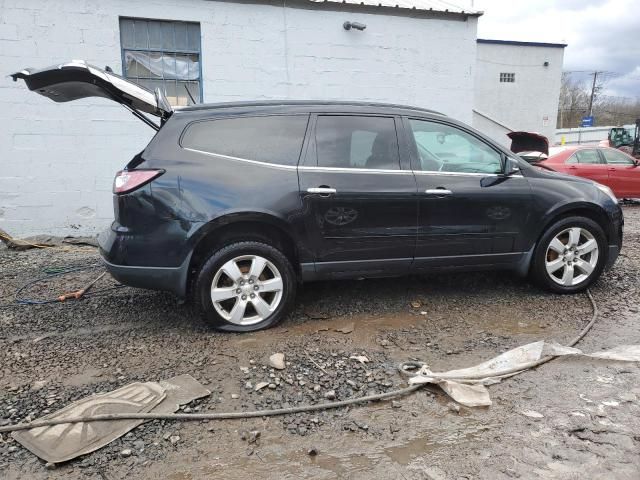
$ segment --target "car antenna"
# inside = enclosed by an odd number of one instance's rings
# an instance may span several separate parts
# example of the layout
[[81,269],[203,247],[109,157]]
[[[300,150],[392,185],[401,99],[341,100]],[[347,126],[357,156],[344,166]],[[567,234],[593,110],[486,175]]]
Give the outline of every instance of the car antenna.
[[197,103],[188,89],[187,85],[185,84],[183,85],[188,95],[191,100],[192,104],[197,104]]

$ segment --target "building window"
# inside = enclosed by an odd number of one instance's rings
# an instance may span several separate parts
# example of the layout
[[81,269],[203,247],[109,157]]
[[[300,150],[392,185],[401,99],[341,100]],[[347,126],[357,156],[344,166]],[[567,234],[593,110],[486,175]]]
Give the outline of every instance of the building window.
[[159,87],[165,94],[171,105],[182,106],[192,103],[187,90],[196,102],[200,102],[201,95],[200,40],[200,23],[165,21],[125,18],[120,18],[120,29],[123,69],[123,76],[153,91]]
[[503,83],[514,83],[515,81],[515,73],[500,73],[500,82]]

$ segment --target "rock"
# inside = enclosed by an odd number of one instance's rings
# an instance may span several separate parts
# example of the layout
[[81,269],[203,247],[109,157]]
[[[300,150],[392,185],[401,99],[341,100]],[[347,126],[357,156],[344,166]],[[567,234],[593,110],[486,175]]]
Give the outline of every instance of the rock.
[[169,439],[170,443],[173,445],[177,444],[180,440],[182,438],[178,435],[172,435],[174,436],[170,436]]
[[637,396],[633,393],[629,392],[625,393],[623,393],[619,395],[619,398],[624,402],[634,402],[637,400]]
[[33,389],[31,390],[37,391],[41,389],[46,385],[47,381],[48,380],[38,380],[33,383],[31,387]]
[[309,449],[307,453],[308,455],[313,457],[318,455],[318,449],[314,447],[313,447]]
[[360,356],[350,356],[349,358],[357,361],[363,364],[364,364],[370,361],[367,357],[363,355],[358,355]]
[[256,384],[255,391],[258,391],[268,386],[269,384],[269,382],[260,382]]
[[276,389],[277,387],[278,386],[274,383],[269,383],[268,386],[269,389]]
[[402,407],[401,403],[399,402],[400,401],[392,400],[391,404],[392,408],[396,408],[398,409]]
[[524,410],[520,412],[520,413],[526,417],[538,420],[544,418],[544,415],[536,411],[532,410]]
[[239,394],[231,394],[231,398],[234,399],[238,399],[240,397]]
[[335,331],[338,332],[345,334],[349,334],[349,333],[353,332],[354,328],[354,322],[351,322],[340,328],[336,328]]
[[257,442],[261,435],[261,432],[256,430],[255,431],[251,431],[248,438],[248,442],[249,444],[253,444]]
[[448,406],[449,410],[453,412],[458,413],[460,412],[460,406],[454,403],[449,403]]
[[285,369],[286,365],[285,364],[285,358],[284,354],[280,353],[275,353],[269,357],[269,365],[274,368],[280,370],[281,370]]
[[253,384],[249,381],[245,383],[245,389],[250,390],[253,388]]
[[55,463],[48,462],[45,464],[45,468],[48,470],[55,470],[57,467]]
[[122,451],[121,449],[120,455],[123,457],[130,457],[132,454],[132,450],[130,449],[123,449]]
[[328,400],[335,400],[336,398],[336,394],[335,390],[329,390],[324,394],[324,398],[325,398]]
[[411,303],[411,307],[415,309],[417,309],[421,307],[422,305],[423,304],[419,301],[412,301]]

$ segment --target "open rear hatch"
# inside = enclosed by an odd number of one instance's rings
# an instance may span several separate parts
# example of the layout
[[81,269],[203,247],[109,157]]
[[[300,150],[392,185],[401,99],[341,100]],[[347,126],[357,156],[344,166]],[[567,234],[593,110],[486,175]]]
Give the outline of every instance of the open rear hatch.
[[41,69],[28,68],[10,75],[14,80],[23,79],[30,90],[36,92],[57,102],[66,102],[89,97],[101,97],[110,99],[121,104],[140,119],[156,130],[161,128],[142,113],[149,114],[160,118],[161,124],[168,119],[173,112],[172,108],[160,88],[153,92],[115,74],[87,64],[80,60],[74,60],[70,62]]
[[510,150],[517,154],[523,152],[540,152],[547,156],[549,155],[549,142],[547,138],[539,134],[529,132],[520,131],[516,132],[511,132],[506,135],[512,140]]

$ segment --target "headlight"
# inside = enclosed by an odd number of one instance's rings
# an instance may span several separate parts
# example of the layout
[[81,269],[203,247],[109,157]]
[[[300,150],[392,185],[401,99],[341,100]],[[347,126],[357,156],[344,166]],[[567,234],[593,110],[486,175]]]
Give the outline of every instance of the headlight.
[[595,186],[602,192],[608,196],[617,204],[618,200],[613,191],[608,187],[602,184],[596,183]]

